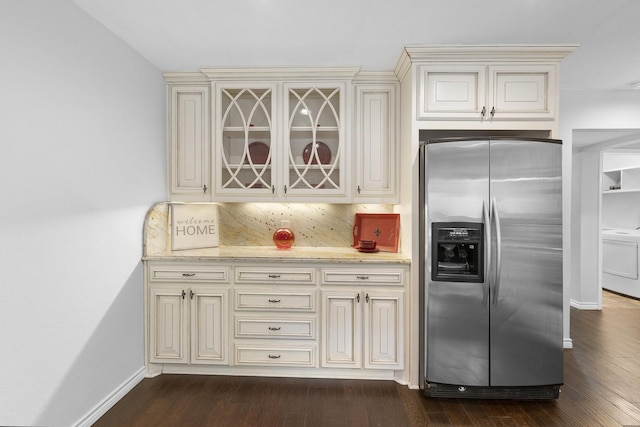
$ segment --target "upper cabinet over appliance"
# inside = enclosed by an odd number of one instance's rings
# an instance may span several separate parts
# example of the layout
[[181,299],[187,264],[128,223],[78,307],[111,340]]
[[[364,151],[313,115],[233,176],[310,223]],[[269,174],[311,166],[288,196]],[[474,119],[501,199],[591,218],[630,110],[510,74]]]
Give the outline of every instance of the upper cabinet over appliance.
[[419,65],[418,118],[426,120],[433,119],[488,120],[552,120],[555,115],[555,96],[556,74],[554,65],[506,65],[494,66],[472,65],[452,65]]
[[419,121],[460,121],[458,128],[491,129],[505,129],[516,128],[515,122],[528,122],[527,129],[554,129],[557,119],[558,91],[558,69],[560,61],[575,49],[574,45],[494,45],[490,46],[422,46],[406,47],[395,71],[401,80],[408,78],[415,79],[415,118]]

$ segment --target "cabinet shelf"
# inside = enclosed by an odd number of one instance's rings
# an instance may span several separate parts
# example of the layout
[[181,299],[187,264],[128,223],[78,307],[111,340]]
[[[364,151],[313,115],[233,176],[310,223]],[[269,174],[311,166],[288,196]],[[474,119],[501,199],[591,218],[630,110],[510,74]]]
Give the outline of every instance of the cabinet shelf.
[[[245,132],[245,128],[241,126],[228,126],[223,128],[223,133],[243,133]],[[272,130],[267,126],[249,126],[248,129],[251,132],[269,132]]]
[[316,132],[339,132],[339,128],[336,126],[323,126],[319,125],[314,128],[311,126],[295,126],[290,128],[291,133],[292,132],[311,132],[315,129]]
[[602,178],[602,186],[603,194],[618,193],[625,193],[640,192],[640,167],[634,166],[603,171]]
[[607,190],[603,190],[603,194],[608,194],[631,193],[636,193],[640,192],[640,188],[635,188],[637,189],[627,189]]
[[[299,170],[307,168],[309,170],[327,170],[332,168],[332,165],[328,164],[322,165],[314,164],[310,165],[302,164],[296,164],[294,165],[288,165],[290,170],[297,169]],[[243,170],[248,170],[252,169],[250,164],[246,163],[240,164],[229,164],[229,169],[234,170],[240,169]],[[259,169],[268,169],[272,168],[272,164],[254,164],[254,168]],[[341,168],[337,167],[333,170],[338,170]]]

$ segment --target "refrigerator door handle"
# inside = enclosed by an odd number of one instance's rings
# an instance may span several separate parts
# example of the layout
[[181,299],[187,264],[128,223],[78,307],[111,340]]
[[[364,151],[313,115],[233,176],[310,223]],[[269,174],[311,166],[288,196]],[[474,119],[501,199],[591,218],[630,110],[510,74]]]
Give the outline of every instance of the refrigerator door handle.
[[501,232],[500,221],[497,204],[496,198],[493,198],[491,204],[492,215],[495,223],[496,237],[496,265],[494,286],[493,299],[493,305],[497,306],[498,301],[498,297],[500,285],[501,271]]
[[485,263],[484,267],[485,275],[485,279],[483,285],[483,307],[486,307],[488,303],[491,277],[490,273],[491,263],[491,225],[489,211],[487,207],[487,201],[483,199],[483,217],[485,236],[485,246],[484,250],[485,256]]

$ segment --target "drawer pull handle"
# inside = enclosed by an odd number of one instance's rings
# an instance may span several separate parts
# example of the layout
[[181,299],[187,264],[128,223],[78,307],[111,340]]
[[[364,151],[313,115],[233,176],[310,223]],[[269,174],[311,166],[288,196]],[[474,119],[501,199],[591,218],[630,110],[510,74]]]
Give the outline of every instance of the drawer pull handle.
[[268,302],[271,303],[279,303],[282,301],[280,300],[269,299]]
[[271,359],[278,359],[282,356],[278,355],[273,355],[269,354],[268,357]]
[[282,328],[280,327],[273,327],[269,326],[268,329],[271,331],[278,331]]
[[187,277],[192,277],[196,275],[195,273],[182,273],[182,276]]
[[364,280],[368,280],[369,278],[369,276],[357,276],[356,275],[357,279]]
[[269,274],[269,276],[267,277],[274,279],[276,278],[280,278],[282,276],[278,274],[279,275],[273,274]]

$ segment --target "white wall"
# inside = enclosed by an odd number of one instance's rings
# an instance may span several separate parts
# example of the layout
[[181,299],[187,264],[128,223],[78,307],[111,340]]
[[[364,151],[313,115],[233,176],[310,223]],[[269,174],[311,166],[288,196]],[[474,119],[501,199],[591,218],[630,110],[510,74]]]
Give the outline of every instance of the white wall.
[[161,73],[69,0],[3,0],[0,4],[0,79],[3,85],[0,97],[0,380],[0,425],[35,425],[64,426],[91,422],[95,407],[129,381],[134,384],[143,376],[143,337],[141,244],[142,226],[147,209],[165,196],[164,86]]
[[[574,154],[573,159],[574,170],[572,181],[577,184],[573,189],[572,218],[572,237],[573,241],[572,266],[572,276],[570,296],[571,305],[583,309],[597,309],[601,307],[601,299],[598,291],[601,276],[600,267],[598,262],[600,241],[600,179],[599,172],[601,160],[599,152],[586,151]],[[590,258],[595,255],[595,260],[587,262],[582,261]]]
[[[560,136],[569,152],[565,164],[571,166],[572,131],[576,130],[595,129],[640,129],[640,91],[625,90],[617,91],[571,91],[563,90],[561,94],[560,109]],[[571,238],[571,255],[565,259],[571,259],[571,283],[564,286],[571,293],[567,296],[576,306],[593,307],[598,305],[599,297],[597,282],[592,276],[597,273],[592,267],[598,263],[598,245],[588,245],[584,242],[594,242],[594,233],[598,233],[597,227],[584,226],[582,219],[583,212],[572,210],[571,215],[571,223],[566,225],[573,231]],[[576,202],[575,198],[580,196],[580,182],[567,182],[574,200],[573,207],[580,203],[584,206],[585,200]],[[589,221],[593,221],[592,215],[596,208],[592,201],[587,213]],[[569,313],[567,304],[565,308],[565,327],[568,332]],[[583,176],[587,171],[581,171]]]

